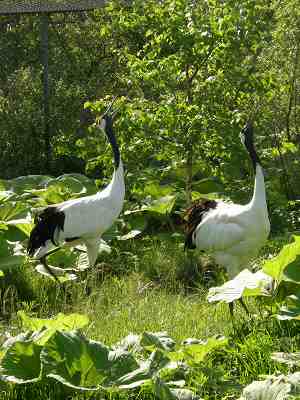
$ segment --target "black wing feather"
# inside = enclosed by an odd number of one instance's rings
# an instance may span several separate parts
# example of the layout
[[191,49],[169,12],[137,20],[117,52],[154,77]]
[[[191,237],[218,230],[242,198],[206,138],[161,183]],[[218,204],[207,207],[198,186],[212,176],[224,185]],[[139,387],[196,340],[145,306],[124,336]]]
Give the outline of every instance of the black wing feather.
[[196,247],[193,241],[193,234],[195,230],[198,225],[202,220],[203,216],[211,209],[216,208],[217,204],[216,200],[200,199],[193,203],[191,207],[186,210],[185,215],[185,221],[186,219],[185,228],[186,233],[184,249],[188,248],[189,249],[195,249]]
[[31,257],[39,247],[45,246],[47,240],[51,240],[51,241],[56,247],[58,243],[55,243],[54,234],[57,228],[63,231],[64,227],[65,215],[63,211],[60,211],[58,207],[55,206],[51,207],[51,206],[44,209],[41,213],[36,216],[35,221],[35,225],[30,234],[27,250],[28,253]]

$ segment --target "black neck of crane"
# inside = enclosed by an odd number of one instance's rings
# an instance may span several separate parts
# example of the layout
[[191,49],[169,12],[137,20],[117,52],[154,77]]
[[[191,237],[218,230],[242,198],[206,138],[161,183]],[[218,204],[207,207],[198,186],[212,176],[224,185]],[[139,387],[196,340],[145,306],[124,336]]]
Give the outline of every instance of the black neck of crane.
[[119,167],[120,161],[120,153],[118,145],[113,130],[112,117],[110,116],[106,116],[105,119],[106,119],[105,132],[110,143],[111,144],[114,156],[115,167],[116,169]]
[[261,164],[260,160],[256,152],[256,150],[254,146],[253,137],[253,128],[251,123],[248,123],[244,129],[245,139],[245,146],[248,152],[251,159],[254,170],[255,172],[256,170],[256,165],[258,164],[262,165]]

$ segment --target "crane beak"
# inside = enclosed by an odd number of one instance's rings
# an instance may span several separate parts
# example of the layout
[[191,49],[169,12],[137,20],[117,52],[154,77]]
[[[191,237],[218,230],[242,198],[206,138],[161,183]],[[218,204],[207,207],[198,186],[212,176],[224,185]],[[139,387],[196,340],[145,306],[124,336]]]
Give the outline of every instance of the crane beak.
[[112,108],[112,107],[116,100],[118,96],[114,96],[113,100],[112,101],[106,110],[103,115],[103,117],[107,115],[108,115]]
[[114,120],[116,116],[117,116],[120,109],[120,107],[116,109],[115,109],[111,115],[112,119],[113,120]]

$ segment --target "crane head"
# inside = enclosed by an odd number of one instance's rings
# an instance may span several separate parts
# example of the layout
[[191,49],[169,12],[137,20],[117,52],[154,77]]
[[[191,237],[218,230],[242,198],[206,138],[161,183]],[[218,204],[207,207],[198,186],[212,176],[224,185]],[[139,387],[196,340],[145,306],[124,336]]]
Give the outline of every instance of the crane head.
[[247,122],[240,132],[240,137],[242,144],[246,147],[250,146],[249,145],[249,144],[253,144],[253,125],[251,121],[247,121]]
[[113,118],[111,114],[104,114],[98,126],[101,129],[106,130],[110,125],[110,127],[112,126]]
[[102,116],[102,118],[100,124],[98,125],[101,129],[105,130],[108,128],[112,128],[112,124],[116,114],[118,110],[112,110],[112,107],[114,103],[117,98],[117,96],[115,96],[110,104]]

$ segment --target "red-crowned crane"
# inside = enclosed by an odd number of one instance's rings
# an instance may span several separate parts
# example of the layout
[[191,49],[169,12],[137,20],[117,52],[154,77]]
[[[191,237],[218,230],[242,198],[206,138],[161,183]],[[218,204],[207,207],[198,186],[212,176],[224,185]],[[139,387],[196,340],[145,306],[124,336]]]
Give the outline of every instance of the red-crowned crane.
[[[261,247],[266,243],[270,230],[270,225],[268,214],[263,170],[253,142],[253,127],[251,122],[248,122],[240,133],[240,137],[251,159],[255,175],[254,191],[251,201],[245,205],[236,204],[217,200],[205,200],[197,202],[187,210],[187,231],[185,243],[185,248],[196,248],[210,253],[215,262],[226,269],[229,278],[232,279],[243,269],[244,269],[252,258],[256,257]],[[230,305],[231,313],[233,306],[231,302]]]
[[87,249],[88,258],[90,267],[95,265],[98,253],[98,249],[101,239],[101,235],[109,228],[110,228],[121,212],[123,205],[125,193],[124,173],[123,166],[118,145],[113,130],[113,116],[110,112],[110,106],[102,120],[100,126],[104,130],[113,150],[115,169],[110,183],[105,189],[96,193],[96,194],[66,201],[62,203],[49,206],[43,210],[35,219],[35,225],[31,232],[27,249],[29,255],[40,260],[47,270],[57,279],[47,265],[46,258],[49,252],[51,253],[53,248],[65,245],[75,245],[79,243],[83,243]]

